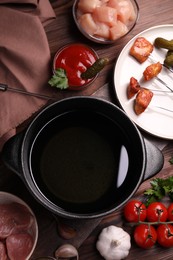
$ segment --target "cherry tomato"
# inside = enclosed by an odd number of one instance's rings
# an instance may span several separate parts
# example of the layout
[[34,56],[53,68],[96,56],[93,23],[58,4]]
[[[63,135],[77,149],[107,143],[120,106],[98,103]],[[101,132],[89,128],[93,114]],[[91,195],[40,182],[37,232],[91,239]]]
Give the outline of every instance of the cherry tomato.
[[124,215],[125,219],[129,222],[133,222],[144,221],[146,218],[146,207],[141,201],[137,200],[132,200],[130,201],[125,205],[124,210]]
[[155,229],[152,225],[144,224],[140,224],[142,225],[137,226],[134,231],[134,239],[137,245],[142,248],[147,249],[151,248],[156,242],[157,240],[157,233]]
[[147,217],[148,221],[153,222],[158,222],[160,221],[165,222],[167,220],[168,212],[167,214],[167,209],[164,205],[163,203],[159,202],[154,202],[150,204],[147,209]]
[[168,208],[167,210],[168,214],[168,219],[169,221],[173,221],[173,203],[171,203]]
[[161,246],[166,247],[172,247],[173,245],[173,226],[169,224],[161,224],[157,229],[158,242]]

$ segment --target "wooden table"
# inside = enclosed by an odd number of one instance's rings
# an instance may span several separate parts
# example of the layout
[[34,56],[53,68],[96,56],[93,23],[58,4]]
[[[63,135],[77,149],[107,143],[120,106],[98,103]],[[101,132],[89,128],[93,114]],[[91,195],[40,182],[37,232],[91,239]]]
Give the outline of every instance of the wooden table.
[[[68,92],[70,91],[59,92],[59,99],[76,95],[94,95],[108,100],[115,103],[116,101],[114,93],[112,80],[114,67],[118,56],[125,44],[134,36],[140,32],[148,28],[156,25],[173,23],[173,0],[144,0],[137,0],[140,10],[140,15],[136,26],[129,35],[120,40],[115,44],[107,46],[91,42],[82,36],[76,27],[73,20],[72,13],[72,5],[74,1],[66,0],[55,0],[51,2],[57,17],[53,22],[46,27],[46,31],[52,56],[52,58],[58,48],[68,43],[77,42],[85,43],[94,48],[98,53],[100,57],[108,57],[110,61],[109,63],[100,74],[94,84],[83,90],[78,92]],[[53,255],[58,245],[59,245],[65,242],[58,237],[57,226],[57,222],[54,216],[34,200],[26,189],[22,181],[5,167],[4,165],[0,165],[0,186],[1,190],[9,191],[16,194],[25,200],[33,209],[37,217],[39,228],[39,237],[37,246],[33,255],[32,259],[42,255]],[[98,235],[102,228],[112,224],[119,226],[123,226],[122,215],[122,208],[114,213],[96,221],[91,229],[88,226],[88,236],[80,245],[79,241],[74,245],[79,248],[80,260],[99,260],[103,259],[96,250],[95,245]],[[142,250],[132,243],[132,247],[126,260],[151,259],[158,258],[156,259],[173,260],[173,248],[166,249],[156,246],[150,250]],[[163,169],[157,175],[157,177],[165,177],[170,176],[173,172],[173,167],[169,162],[170,157],[173,156],[173,141],[169,141],[156,138],[145,133],[143,133],[150,141],[158,145],[163,151],[165,160]],[[150,186],[149,179],[140,186],[135,196],[140,196],[146,188]]]

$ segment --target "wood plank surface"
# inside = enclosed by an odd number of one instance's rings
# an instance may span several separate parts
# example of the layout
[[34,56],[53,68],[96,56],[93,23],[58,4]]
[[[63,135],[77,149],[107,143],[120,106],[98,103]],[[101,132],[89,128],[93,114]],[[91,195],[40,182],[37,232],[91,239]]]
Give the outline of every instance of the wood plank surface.
[[[74,1],[66,0],[52,0],[51,2],[56,14],[56,19],[46,27],[46,31],[50,48],[52,59],[58,49],[68,43],[77,42],[85,43],[92,47],[96,50],[100,57],[108,57],[110,61],[109,63],[100,74],[94,84],[85,89],[78,92],[63,91],[58,93],[58,98],[61,99],[71,96],[78,95],[94,95],[105,99],[117,104],[113,88],[113,73],[117,58],[122,49],[131,38],[142,31],[153,26],[164,24],[173,24],[173,0],[137,0],[140,10],[139,19],[135,27],[130,34],[112,45],[101,45],[91,42],[82,36],[76,27],[72,15],[72,5]],[[90,225],[86,223],[85,229],[81,230],[86,234],[76,240],[62,240],[58,234],[57,221],[54,215],[37,203],[26,189],[21,179],[10,171],[1,162],[0,167],[0,189],[6,191],[13,193],[21,197],[31,206],[37,217],[39,228],[39,236],[37,246],[31,259],[44,255],[48,255],[53,256],[55,251],[58,246],[66,242],[71,242],[79,249],[80,260],[99,260],[103,259],[99,254],[95,247],[96,240],[102,228],[112,224],[114,225],[121,226],[126,229],[127,228],[123,221],[121,209],[101,219],[97,220]],[[142,250],[133,243],[129,256],[125,259],[130,260],[148,259],[169,260],[173,260],[173,248],[168,249],[164,249],[158,246],[153,247],[151,250]],[[157,177],[167,177],[173,175],[173,165],[170,165],[169,160],[173,153],[173,141],[168,141],[153,137],[143,132],[144,136],[148,137],[151,142],[156,143],[162,147],[164,156],[164,167],[157,175]],[[143,194],[144,190],[150,186],[150,179],[141,184],[135,196],[139,197]]]
[[[79,252],[82,260],[88,260],[86,259],[95,260],[99,260],[103,259],[96,250],[95,245],[99,234],[104,227],[111,225],[120,226],[130,234],[133,232],[133,228],[127,227],[126,223],[123,218],[122,208],[114,213],[105,217],[79,249]],[[151,249],[147,250],[139,248],[135,244],[132,239],[132,246],[129,254],[126,260],[137,260],[142,259],[142,260],[146,259],[151,260],[155,259],[162,260],[173,260],[173,248],[166,249],[159,246],[160,245],[156,245]],[[164,159],[164,168],[154,177],[162,178],[166,178],[173,175],[173,166],[169,162],[170,157],[173,155],[173,143],[172,141],[163,149]],[[133,198],[142,198],[142,195],[145,190],[150,187],[150,179],[141,184],[138,190]]]

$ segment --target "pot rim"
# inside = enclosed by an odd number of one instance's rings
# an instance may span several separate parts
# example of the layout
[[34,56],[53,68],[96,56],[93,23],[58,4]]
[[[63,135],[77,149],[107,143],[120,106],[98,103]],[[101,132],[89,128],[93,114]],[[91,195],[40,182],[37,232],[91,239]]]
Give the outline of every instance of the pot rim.
[[[21,161],[23,178],[25,183],[27,187],[35,198],[48,209],[54,213],[60,216],[68,218],[89,219],[97,218],[102,217],[111,213],[123,206],[133,195],[135,193],[142,181],[144,176],[146,165],[146,152],[144,140],[139,130],[135,124],[130,120],[123,110],[122,110],[114,104],[110,102],[97,97],[83,96],[79,96],[77,97],[70,97],[53,103],[43,109],[33,120],[28,127],[25,133],[22,141],[21,150]],[[137,136],[141,145],[141,150],[143,158],[143,165],[141,165],[141,172],[138,179],[137,183],[135,183],[135,187],[132,192],[129,193],[126,197],[118,206],[105,210],[103,210],[97,213],[93,213],[85,214],[75,213],[62,209],[52,202],[36,187],[35,182],[31,176],[27,171],[25,165],[26,165],[25,152],[26,146],[28,141],[28,137],[32,131],[32,129],[37,123],[40,118],[44,115],[46,111],[51,109],[56,106],[60,103],[69,102],[74,101],[72,102],[77,102],[77,100],[81,100],[82,102],[91,100],[91,102],[100,102],[105,104],[109,107],[118,110],[122,114],[131,125],[136,133],[136,138]]]

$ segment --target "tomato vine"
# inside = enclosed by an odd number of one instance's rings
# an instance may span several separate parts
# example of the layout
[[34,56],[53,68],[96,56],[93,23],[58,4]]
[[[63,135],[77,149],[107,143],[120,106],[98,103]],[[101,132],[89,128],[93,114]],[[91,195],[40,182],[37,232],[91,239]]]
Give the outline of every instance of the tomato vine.
[[131,200],[125,205],[124,210],[124,216],[129,225],[134,228],[133,234],[134,240],[139,247],[146,249],[153,247],[156,243],[156,242],[160,245],[164,247],[173,247],[173,203],[171,203],[167,209],[164,204],[160,202],[155,202],[151,203],[147,208],[142,201],[138,200]]

